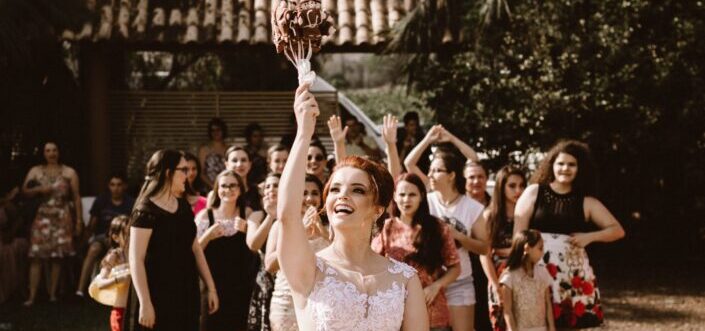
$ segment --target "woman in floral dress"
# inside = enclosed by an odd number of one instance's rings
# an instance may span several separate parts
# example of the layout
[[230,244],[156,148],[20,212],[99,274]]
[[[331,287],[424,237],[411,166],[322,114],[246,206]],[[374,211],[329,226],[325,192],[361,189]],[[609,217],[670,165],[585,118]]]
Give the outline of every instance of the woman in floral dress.
[[427,305],[431,331],[450,330],[450,314],[444,289],[460,275],[460,262],[455,244],[447,225],[440,220],[430,215],[424,184],[417,175],[407,173],[398,177],[395,190],[392,211],[392,217],[386,220],[382,230],[372,241],[373,250],[384,256],[408,263],[416,269],[423,288]]
[[60,163],[58,145],[53,142],[47,142],[43,148],[44,163],[31,168],[25,179],[22,192],[29,197],[40,196],[42,201],[38,208],[31,228],[29,256],[31,260],[29,274],[29,296],[24,306],[31,306],[35,300],[40,280],[42,261],[50,261],[50,280],[47,286],[50,302],[57,301],[57,291],[61,270],[62,260],[75,254],[73,242],[74,232],[78,233],[82,228],[82,210],[78,176],[72,168]]
[[571,140],[560,142],[550,150],[532,179],[533,184],[529,186],[518,200],[515,212],[514,234],[529,228],[541,231],[544,242],[545,254],[542,259],[554,281],[552,288],[553,311],[557,328],[580,328],[597,326],[603,323],[603,313],[595,277],[584,248],[594,242],[611,242],[622,238],[625,233],[620,224],[604,205],[595,198],[595,177],[588,147],[583,143]]
[[212,118],[208,125],[208,130],[209,142],[199,147],[198,152],[199,161],[200,161],[203,172],[199,174],[204,183],[206,184],[208,189],[211,189],[216,176],[225,169],[225,153],[227,146],[224,140],[227,138],[227,125],[219,118]]

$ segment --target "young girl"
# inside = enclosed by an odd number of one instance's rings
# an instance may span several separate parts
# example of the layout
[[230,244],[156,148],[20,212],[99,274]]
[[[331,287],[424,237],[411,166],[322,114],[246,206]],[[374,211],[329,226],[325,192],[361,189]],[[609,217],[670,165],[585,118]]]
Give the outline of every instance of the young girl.
[[112,331],[118,331],[122,330],[123,317],[126,305],[130,280],[130,275],[125,254],[126,241],[128,232],[129,216],[121,215],[114,218],[111,223],[108,233],[111,247],[101,263],[101,269],[99,274],[93,282],[91,288],[104,289],[108,287],[115,287],[115,297],[110,317],[110,326]]
[[504,306],[504,315],[509,331],[537,331],[556,330],[552,314],[552,305],[550,293],[550,287],[552,283],[552,279],[545,267],[536,264],[543,255],[543,242],[540,232],[535,230],[524,230],[517,234],[513,240],[508,261],[508,270],[504,271],[500,278],[501,289]]

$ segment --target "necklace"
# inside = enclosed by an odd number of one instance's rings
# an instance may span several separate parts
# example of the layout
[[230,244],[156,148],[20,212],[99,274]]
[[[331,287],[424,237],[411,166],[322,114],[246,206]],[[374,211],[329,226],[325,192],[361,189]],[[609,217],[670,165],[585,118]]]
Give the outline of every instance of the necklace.
[[44,165],[43,170],[46,176],[54,178],[59,176],[62,172],[62,168],[60,165],[54,166]]
[[440,195],[438,200],[443,207],[447,208],[453,205],[456,201],[460,199],[461,195],[458,193],[456,193],[456,196],[451,200],[447,202],[445,202],[442,198]]

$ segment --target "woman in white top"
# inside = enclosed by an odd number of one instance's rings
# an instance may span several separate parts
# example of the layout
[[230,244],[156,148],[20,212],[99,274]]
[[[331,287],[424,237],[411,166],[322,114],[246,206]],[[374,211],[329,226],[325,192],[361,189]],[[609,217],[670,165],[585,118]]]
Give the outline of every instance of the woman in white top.
[[308,243],[307,234],[301,219],[301,208],[303,196],[307,151],[319,112],[316,100],[308,90],[309,86],[305,84],[297,89],[294,108],[298,125],[296,137],[280,183],[278,213],[281,223],[277,246],[277,252],[281,269],[288,280],[294,301],[299,328],[303,330],[429,330],[429,325],[422,287],[414,269],[406,264],[388,259],[375,253],[370,246],[372,226],[392,199],[393,181],[387,170],[375,163],[358,157],[345,158],[337,167],[326,186],[324,194],[324,206],[334,234],[332,244],[315,255]]
[[427,198],[431,215],[442,219],[449,225],[449,229],[456,242],[461,263],[461,275],[447,287],[446,292],[451,318],[451,326],[454,331],[474,330],[474,315],[475,295],[469,251],[482,256],[488,252],[486,223],[482,213],[484,206],[464,194],[463,161],[453,153],[446,151],[438,151],[434,153],[427,177],[416,165],[423,153],[433,143],[449,142],[458,148],[465,157],[476,162],[478,157],[472,148],[453,135],[440,125],[433,126],[424,138],[410,153],[405,160],[405,165],[409,172],[416,174],[423,180],[429,191]]

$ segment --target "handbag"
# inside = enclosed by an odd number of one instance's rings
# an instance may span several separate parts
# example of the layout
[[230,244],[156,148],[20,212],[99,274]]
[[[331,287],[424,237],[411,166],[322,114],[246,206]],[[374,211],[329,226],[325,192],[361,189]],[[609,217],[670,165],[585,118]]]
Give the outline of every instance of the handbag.
[[[98,274],[89,285],[88,292],[91,298],[100,303],[108,306],[122,308],[126,307],[127,299],[127,295],[129,287],[129,282],[121,281],[123,282],[118,282],[99,288],[98,283],[102,280],[100,274]],[[112,268],[108,278],[118,277],[122,277],[129,274],[129,267],[127,263],[119,265]]]

